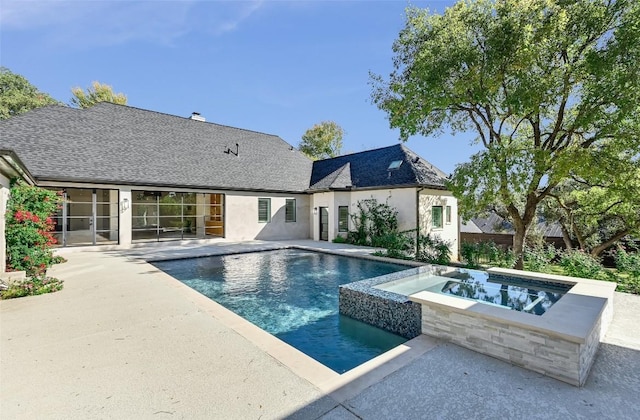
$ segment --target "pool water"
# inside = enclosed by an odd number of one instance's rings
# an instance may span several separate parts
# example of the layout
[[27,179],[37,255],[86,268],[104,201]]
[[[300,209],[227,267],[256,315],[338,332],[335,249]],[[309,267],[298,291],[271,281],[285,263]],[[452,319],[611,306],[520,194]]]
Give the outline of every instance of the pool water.
[[157,262],[152,264],[170,275],[308,355],[338,373],[343,373],[406,341],[405,338],[338,314],[338,285],[405,270],[407,266],[295,249],[282,250]]
[[542,315],[568,291],[574,285],[549,282],[533,281],[525,279],[501,277],[492,279],[486,271],[433,266],[431,270],[374,286],[375,288],[408,296],[421,291],[428,291],[436,293],[451,295],[481,303],[505,307],[517,311],[538,315]]

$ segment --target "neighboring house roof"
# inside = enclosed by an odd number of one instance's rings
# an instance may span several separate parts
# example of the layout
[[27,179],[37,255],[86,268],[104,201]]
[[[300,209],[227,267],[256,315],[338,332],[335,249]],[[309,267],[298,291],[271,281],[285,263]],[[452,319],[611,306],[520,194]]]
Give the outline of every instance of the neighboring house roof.
[[[425,186],[437,189],[445,189],[446,174],[420,157],[402,144],[356,153],[340,156],[330,159],[314,161],[309,190],[314,191],[323,190],[391,187],[410,186]],[[392,162],[400,163],[398,167],[390,169]]]
[[470,220],[465,222],[461,222],[460,227],[460,233],[483,233],[481,229],[475,224],[473,220]]
[[308,189],[312,166],[311,160],[277,136],[190,119],[132,107],[103,102],[87,109],[76,109],[57,105],[40,108],[0,122],[0,148],[15,150],[38,181],[59,181],[188,187],[218,189],[302,192]]
[[[498,234],[504,234],[513,235],[515,232],[511,223],[495,213],[491,212],[485,217],[475,217],[465,223],[461,223],[460,232],[463,233],[475,233]],[[557,237],[562,238],[562,231],[560,225],[557,223],[548,223],[544,221],[539,221],[536,225],[536,229],[545,237]]]

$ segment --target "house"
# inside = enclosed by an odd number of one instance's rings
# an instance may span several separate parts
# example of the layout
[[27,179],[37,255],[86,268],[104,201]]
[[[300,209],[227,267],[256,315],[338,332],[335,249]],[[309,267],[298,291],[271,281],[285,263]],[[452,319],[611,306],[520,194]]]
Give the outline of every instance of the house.
[[[513,238],[515,231],[511,223],[494,212],[490,212],[485,216],[481,216],[475,217],[466,222],[461,221],[460,228],[460,241],[472,243],[485,242],[492,242],[506,249],[512,247],[513,243]],[[564,248],[565,244],[563,238],[562,229],[558,223],[549,223],[541,220],[532,226],[531,230],[540,234],[546,243],[552,244],[557,248]]]
[[[421,228],[424,233],[434,233],[450,241],[457,256],[458,229],[456,201],[444,186],[445,174],[403,146],[399,145],[313,162],[278,136],[206,122],[198,113],[187,118],[126,106],[103,102],[85,110],[56,105],[40,108],[0,122],[0,148],[22,159],[21,166],[38,186],[62,191],[63,204],[55,218],[57,242],[63,247],[105,245],[128,247],[138,243],[193,239],[264,240],[304,239],[331,240],[351,227],[350,215],[359,200],[373,197],[398,208],[401,229]],[[4,181],[17,173],[8,169],[3,173]]]
[[453,251],[453,255],[457,255],[458,244],[457,201],[445,187],[446,175],[403,145],[399,144],[391,146],[314,162],[309,190],[312,194],[312,204],[314,215],[319,213],[319,223],[313,226],[313,239],[323,240],[345,234],[353,228],[349,215],[356,211],[358,201],[373,198],[382,203],[386,203],[398,210],[399,230],[404,231],[419,228],[422,233],[436,235],[449,242]]

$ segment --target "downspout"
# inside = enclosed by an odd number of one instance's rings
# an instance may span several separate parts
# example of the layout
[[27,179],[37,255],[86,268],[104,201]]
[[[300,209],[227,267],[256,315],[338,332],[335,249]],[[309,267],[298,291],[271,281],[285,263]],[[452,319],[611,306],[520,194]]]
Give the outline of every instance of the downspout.
[[420,225],[420,192],[426,189],[425,187],[422,187],[416,190],[416,235],[415,256],[417,257],[419,255],[419,251]]

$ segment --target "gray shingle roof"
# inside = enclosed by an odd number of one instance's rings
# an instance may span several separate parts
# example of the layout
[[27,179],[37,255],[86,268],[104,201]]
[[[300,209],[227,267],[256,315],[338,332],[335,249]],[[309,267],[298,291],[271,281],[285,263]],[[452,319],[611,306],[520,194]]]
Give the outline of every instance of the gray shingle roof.
[[[125,184],[174,186],[220,189],[303,192],[308,189],[312,163],[308,158],[277,136],[236,128],[110,103],[101,103],[89,109],[77,109],[61,106],[47,106],[0,122],[0,148],[14,150],[23,160],[25,165],[38,180]],[[224,152],[229,149],[235,151],[238,143],[238,155]]]
[[[461,232],[472,233],[503,234],[514,234],[515,231],[511,223],[494,212],[490,212],[486,217],[474,217],[468,222],[466,227],[463,223],[461,227]],[[549,223],[543,220],[541,220],[534,224],[536,228],[544,237],[554,237],[563,238],[562,231],[560,224],[556,222]],[[481,231],[479,233],[473,227],[474,226]]]
[[[314,162],[310,185],[310,190],[321,190],[351,188],[366,188],[412,186],[426,186],[439,189],[445,189],[446,174],[401,144],[391,146]],[[389,170],[389,165],[395,161],[403,162],[398,169]]]

